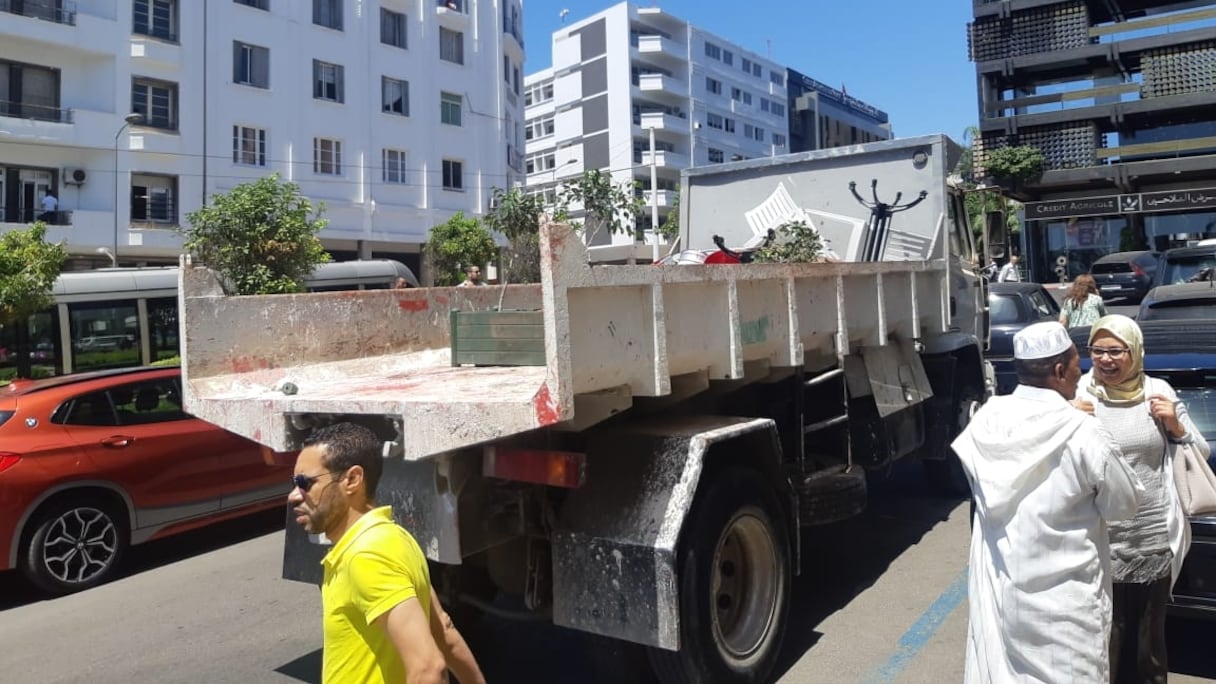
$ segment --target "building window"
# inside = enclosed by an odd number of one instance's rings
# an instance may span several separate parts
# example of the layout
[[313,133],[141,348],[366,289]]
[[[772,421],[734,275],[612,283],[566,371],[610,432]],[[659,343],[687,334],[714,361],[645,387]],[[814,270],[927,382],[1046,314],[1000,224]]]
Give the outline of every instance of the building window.
[[762,66],[758,63],[752,63],[752,75],[758,78],[762,76]]
[[463,164],[459,161],[444,159],[442,162],[442,187],[446,190],[463,190]]
[[340,65],[332,64],[313,59],[314,98],[340,103],[344,102],[344,68]]
[[740,88],[736,87],[731,87],[731,99],[735,101],[742,101],[742,92]]
[[382,112],[409,116],[409,89],[407,81],[390,78],[385,76],[382,80]]
[[729,66],[733,66],[733,53],[727,50],[723,50],[722,55],[722,61],[725,65]]
[[462,126],[462,96],[445,92],[441,94],[441,123],[449,125],[458,126]]
[[532,140],[552,136],[555,130],[554,119],[554,115],[549,115],[541,118],[526,122],[525,133],[525,140]]
[[509,85],[511,81],[511,65],[510,60],[508,56],[504,55],[503,59],[503,63],[504,81]]
[[177,26],[178,16],[176,0],[133,0],[133,33],[145,35],[173,42],[177,42]]
[[341,142],[333,139],[319,138],[314,138],[314,157],[313,161],[314,173],[325,175],[341,175],[342,171],[341,148]]
[[765,136],[765,132],[763,128],[757,127],[754,130],[753,139],[757,141],[763,142]]
[[233,41],[233,79],[234,83],[256,87],[265,89],[269,87],[269,49],[267,48]]
[[178,90],[177,84],[142,78],[134,78],[132,86],[132,111],[143,115],[142,125],[169,130],[177,130],[178,122],[176,117]]
[[440,58],[445,61],[451,62],[457,64],[464,64],[463,51],[463,33],[451,30],[441,27],[439,32],[440,36]]
[[386,148],[382,150],[382,179],[384,183],[401,184],[406,184],[407,154],[405,151]]
[[707,41],[705,43],[705,55],[713,59],[721,59],[721,47]]
[[233,125],[233,163],[248,166],[264,167],[266,163],[266,129]]
[[343,4],[342,0],[313,0],[313,24],[337,30],[343,30]]
[[724,163],[724,154],[723,150],[712,148],[708,148],[708,161],[711,163]]
[[763,112],[770,112],[770,101],[765,98],[760,98],[760,107]]
[[777,102],[771,102],[771,114],[778,116],[784,116],[786,110],[785,105]]
[[711,77],[706,77],[706,88],[710,93],[720,95],[722,92],[722,83],[719,81]]
[[746,73],[750,74],[751,70],[752,64],[751,60],[747,58],[741,58],[741,69]]
[[771,82],[779,86],[784,86],[784,76],[782,73],[775,71],[770,71],[769,77]]
[[380,8],[380,36],[381,43],[403,49],[407,48],[407,23],[405,14]]
[[722,130],[724,126],[723,116],[713,113],[707,113],[706,118],[706,125],[711,128]]
[[[60,93],[60,72],[56,69],[0,60],[0,116],[50,121],[60,121],[64,119],[65,110],[59,109]],[[0,194],[0,206],[5,198]],[[1,180],[4,173],[0,173]]]
[[144,174],[131,174],[130,223],[155,223],[171,225],[177,225],[177,215],[176,194],[177,178],[173,176],[163,176]]
[[247,6],[262,10],[269,10],[269,0],[233,0],[238,4]]
[[736,123],[734,119],[728,117],[724,119],[724,130],[729,133],[735,133],[736,129]]
[[752,105],[752,93],[745,91],[742,94],[742,100],[743,104],[748,105]]
[[772,141],[774,145],[779,146],[786,146],[786,136],[782,134],[774,133],[772,135]]

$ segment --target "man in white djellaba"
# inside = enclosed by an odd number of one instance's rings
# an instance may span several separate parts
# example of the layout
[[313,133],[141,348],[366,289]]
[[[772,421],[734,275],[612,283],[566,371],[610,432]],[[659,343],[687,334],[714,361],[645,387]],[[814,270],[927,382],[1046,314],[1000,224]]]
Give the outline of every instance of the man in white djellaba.
[[1053,321],[1033,324],[1015,335],[1014,346],[1019,385],[1011,395],[990,398],[952,445],[968,475],[975,503],[970,560],[966,680],[967,684],[1019,682],[1108,683],[1111,616],[1111,573],[1107,523],[1133,516],[1145,489],[1120,456],[1120,451],[1097,420],[1071,404],[1081,375],[1078,353],[1063,325]]

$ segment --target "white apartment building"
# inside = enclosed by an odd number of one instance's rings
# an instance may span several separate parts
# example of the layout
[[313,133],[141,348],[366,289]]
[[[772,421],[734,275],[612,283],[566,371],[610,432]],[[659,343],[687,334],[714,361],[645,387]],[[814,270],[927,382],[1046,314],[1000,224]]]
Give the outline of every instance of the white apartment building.
[[48,190],[59,197],[48,238],[66,240],[76,265],[110,263],[105,251],[116,251],[119,265],[175,261],[182,241],[176,229],[211,196],[272,172],[299,185],[304,196],[325,204],[323,243],[340,258],[391,256],[418,268],[417,253],[430,228],[458,212],[484,214],[493,188],[522,183],[522,70],[523,65],[522,0],[0,0],[0,230],[22,227],[39,216]]
[[[560,182],[590,169],[610,170],[615,182],[639,181],[647,207],[639,224],[649,228],[651,202],[658,203],[660,222],[673,203],[682,167],[788,153],[786,68],[730,41],[700,29],[660,9],[622,3],[552,33],[552,66],[525,78],[525,169],[528,189],[551,198]],[[650,192],[651,160],[649,133],[653,127],[656,141],[657,193]],[[596,235],[591,244],[634,242],[632,236]]]

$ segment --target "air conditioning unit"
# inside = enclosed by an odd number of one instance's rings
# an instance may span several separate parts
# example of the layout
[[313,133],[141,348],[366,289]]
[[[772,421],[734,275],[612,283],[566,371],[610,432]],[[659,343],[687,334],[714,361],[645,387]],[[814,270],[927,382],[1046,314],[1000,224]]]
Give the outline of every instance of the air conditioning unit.
[[82,168],[65,168],[63,171],[63,182],[70,185],[80,185],[86,182],[88,175],[86,170]]

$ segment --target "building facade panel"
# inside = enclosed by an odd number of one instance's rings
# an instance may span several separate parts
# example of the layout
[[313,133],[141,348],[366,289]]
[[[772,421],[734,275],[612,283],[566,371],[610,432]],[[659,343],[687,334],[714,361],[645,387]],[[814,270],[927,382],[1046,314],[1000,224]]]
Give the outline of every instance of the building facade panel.
[[[97,250],[117,248],[119,264],[175,261],[180,248],[179,226],[211,195],[274,172],[299,184],[304,195],[326,204],[323,243],[346,256],[417,252],[429,229],[455,212],[484,213],[493,189],[523,182],[522,7],[518,0],[383,2],[270,2],[264,10],[238,2],[158,2],[151,14],[143,0],[80,1],[68,23],[0,11],[0,62],[23,62],[52,74],[42,92],[0,94],[0,207],[0,230],[25,225],[47,190],[59,196],[59,219],[74,259],[108,262]],[[443,108],[443,92],[459,96],[458,112]],[[144,119],[131,126],[123,118],[134,111]],[[82,181],[68,179],[68,170],[80,171]]]

